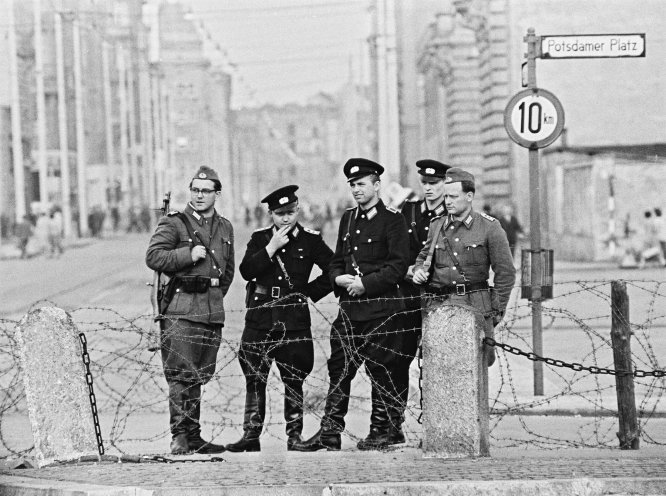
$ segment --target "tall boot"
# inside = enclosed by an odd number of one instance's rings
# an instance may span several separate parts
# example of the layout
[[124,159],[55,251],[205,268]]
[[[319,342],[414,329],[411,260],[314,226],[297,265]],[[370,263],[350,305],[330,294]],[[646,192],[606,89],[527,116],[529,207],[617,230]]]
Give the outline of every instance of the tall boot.
[[168,381],[169,395],[169,407],[170,429],[172,436],[170,447],[171,454],[178,455],[186,454],[190,451],[187,439],[187,421],[186,417],[187,391],[187,385],[183,383],[175,381]]
[[405,414],[408,398],[409,390],[408,386],[401,390],[395,400],[390,403],[389,414],[390,421],[389,428],[389,444],[392,445],[405,443],[405,438],[402,426],[405,420]]
[[231,452],[251,452],[260,451],[260,442],[259,438],[262,432],[265,413],[265,404],[266,400],[265,391],[266,384],[256,381],[252,381],[247,384],[245,407],[243,427],[244,433],[240,440],[234,443],[227,444],[225,449]]
[[330,451],[341,450],[341,432],[344,431],[345,423],[344,418],[348,410],[350,389],[352,377],[344,377],[339,381],[331,381],[327,395],[324,416],[321,421],[321,426],[320,430],[307,440],[301,443],[292,444],[292,450],[297,451],[311,452],[326,449]]
[[186,420],[188,445],[190,451],[203,454],[210,454],[225,452],[225,446],[214,444],[201,438],[200,414],[201,408],[201,384],[194,384],[189,387],[187,394],[187,401]]
[[293,450],[294,445],[301,444],[303,441],[301,437],[303,426],[303,382],[290,382],[285,384],[284,409],[285,426],[287,438],[287,451]]
[[386,394],[378,392],[378,388],[383,386],[373,384],[372,391],[372,408],[370,420],[371,422],[369,435],[364,439],[358,442],[357,447],[360,450],[368,450],[381,449],[387,447],[390,439],[389,432],[390,416],[389,418],[390,402],[386,400]]

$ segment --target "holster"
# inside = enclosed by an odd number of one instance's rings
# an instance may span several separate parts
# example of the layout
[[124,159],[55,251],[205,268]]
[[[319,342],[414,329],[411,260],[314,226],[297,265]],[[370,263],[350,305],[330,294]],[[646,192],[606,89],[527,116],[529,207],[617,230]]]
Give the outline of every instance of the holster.
[[173,298],[177,288],[177,277],[173,277],[167,283],[163,285],[158,289],[157,298],[159,309],[160,314],[163,315],[165,314],[167,310],[169,305]]
[[248,308],[251,300],[252,295],[255,293],[256,287],[257,284],[255,280],[247,281],[246,288],[245,303],[245,307]]

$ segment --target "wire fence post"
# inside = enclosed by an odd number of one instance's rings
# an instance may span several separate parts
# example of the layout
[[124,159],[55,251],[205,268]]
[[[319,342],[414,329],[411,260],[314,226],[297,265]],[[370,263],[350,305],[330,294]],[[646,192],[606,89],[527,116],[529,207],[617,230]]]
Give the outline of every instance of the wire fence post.
[[611,328],[611,338],[615,370],[624,372],[615,374],[619,422],[619,431],[617,435],[619,439],[621,449],[639,449],[639,439],[640,433],[638,425],[635,402],[633,374],[633,367],[631,357],[631,347],[630,342],[631,334],[629,315],[629,300],[626,288],[626,283],[622,281],[611,281],[611,311],[612,315]]

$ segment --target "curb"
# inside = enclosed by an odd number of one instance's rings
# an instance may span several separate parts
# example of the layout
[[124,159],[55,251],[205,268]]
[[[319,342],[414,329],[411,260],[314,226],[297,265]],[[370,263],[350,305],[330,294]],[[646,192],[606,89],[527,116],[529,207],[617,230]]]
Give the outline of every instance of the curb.
[[548,496],[573,495],[600,496],[612,494],[653,495],[666,493],[666,478],[588,478],[541,480],[459,481],[352,484],[312,485],[201,486],[195,487],[137,487],[107,486],[35,479],[27,477],[0,476],[0,494],[4,496],[262,496],[395,496],[408,495],[431,496],[496,496]]

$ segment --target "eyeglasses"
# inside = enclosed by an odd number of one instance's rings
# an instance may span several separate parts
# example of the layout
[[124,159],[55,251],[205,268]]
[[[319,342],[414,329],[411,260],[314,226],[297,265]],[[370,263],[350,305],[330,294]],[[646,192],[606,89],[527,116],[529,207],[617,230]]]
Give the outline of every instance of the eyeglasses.
[[208,189],[190,188],[191,193],[194,195],[198,195],[200,194],[205,195],[209,195],[216,192],[214,191],[216,190]]

